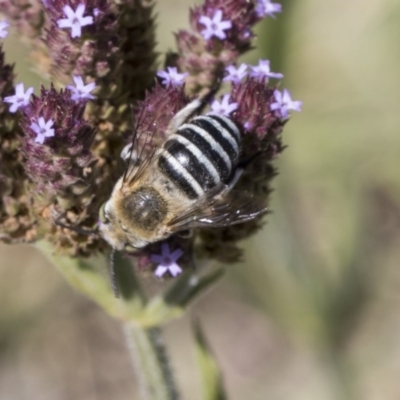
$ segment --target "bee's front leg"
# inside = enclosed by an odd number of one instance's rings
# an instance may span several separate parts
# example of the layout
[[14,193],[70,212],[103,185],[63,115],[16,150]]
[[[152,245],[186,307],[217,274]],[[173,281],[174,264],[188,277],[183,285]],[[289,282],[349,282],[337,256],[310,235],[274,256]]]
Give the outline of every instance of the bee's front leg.
[[137,152],[133,147],[134,146],[133,143],[129,143],[123,148],[120,154],[121,158],[126,162],[131,162],[134,164],[138,161]]

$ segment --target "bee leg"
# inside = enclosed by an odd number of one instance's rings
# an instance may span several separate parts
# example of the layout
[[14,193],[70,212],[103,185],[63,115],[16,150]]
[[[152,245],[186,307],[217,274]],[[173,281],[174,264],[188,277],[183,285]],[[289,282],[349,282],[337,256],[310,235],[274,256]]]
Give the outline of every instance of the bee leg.
[[111,282],[112,287],[114,295],[117,298],[119,298],[119,290],[116,276],[115,271],[115,254],[116,250],[113,248],[110,254],[109,263],[109,270]]
[[192,101],[179,111],[176,114],[171,120],[167,128],[166,132],[167,136],[168,136],[176,132],[180,126],[192,116],[196,113],[199,113],[209,102],[219,88],[220,87],[216,87],[211,90],[205,95]]
[[240,178],[244,171],[247,166],[263,153],[261,150],[253,155],[239,163],[234,171],[233,175],[227,183],[227,187],[226,190],[229,191],[234,187]]
[[233,177],[232,178],[229,182],[228,186],[230,189],[235,186],[238,181],[240,178],[244,170],[243,168],[237,168],[234,173]]
[[121,158],[125,161],[132,161],[130,162],[136,163],[137,161],[137,154],[136,150],[133,149],[133,143],[129,143],[131,144],[127,144],[122,150],[120,154]]
[[178,232],[177,235],[178,236],[183,239],[188,239],[192,238],[193,234],[193,231],[191,230],[185,230]]
[[167,137],[172,134],[176,132],[181,125],[192,115],[202,106],[202,101],[199,99],[195,99],[187,105],[177,113],[175,115],[171,120],[168,126],[166,131]]

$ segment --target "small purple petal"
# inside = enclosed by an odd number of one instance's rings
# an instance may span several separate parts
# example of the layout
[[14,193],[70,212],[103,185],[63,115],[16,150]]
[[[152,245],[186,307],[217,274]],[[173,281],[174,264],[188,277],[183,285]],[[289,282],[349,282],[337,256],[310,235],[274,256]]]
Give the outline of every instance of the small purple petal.
[[20,83],[16,85],[15,91],[15,95],[12,96],[8,96],[4,98],[4,102],[12,104],[11,105],[9,111],[13,113],[15,112],[21,107],[27,106],[29,104],[30,98],[34,90],[33,87],[28,88],[25,93],[24,88],[24,83]]
[[238,108],[238,104],[236,103],[229,103],[230,99],[230,94],[225,94],[227,95],[224,95],[221,102],[214,100],[211,106],[212,111],[216,113],[228,116]]
[[234,83],[239,83],[247,74],[247,65],[242,63],[238,68],[236,66],[232,65],[229,66],[225,69],[228,74],[223,78],[223,81],[231,81]]
[[37,121],[37,124],[36,122],[32,122],[30,126],[31,129],[36,133],[36,137],[34,141],[38,143],[43,144],[46,137],[53,137],[55,134],[54,129],[50,128],[54,125],[54,121],[50,119],[46,122],[44,118],[43,117],[39,117]]
[[291,99],[290,92],[286,89],[284,89],[282,94],[279,90],[274,90],[274,97],[276,101],[270,104],[270,110],[275,111],[279,114],[282,119],[285,119],[289,117],[289,110],[296,111],[301,111],[302,101],[294,101]]
[[256,13],[258,17],[262,18],[268,15],[274,18],[275,18],[275,13],[279,13],[282,12],[282,5],[278,3],[272,3],[271,0],[258,0],[256,6]]
[[85,85],[81,76],[74,76],[73,79],[75,83],[76,86],[71,85],[67,85],[67,89],[69,89],[72,93],[71,98],[73,101],[88,100],[96,98],[90,93],[96,86],[97,85],[93,82],[89,83],[90,84]]
[[280,79],[284,76],[280,73],[271,72],[270,67],[270,61],[268,60],[260,60],[258,66],[252,66],[250,76],[259,80],[261,80],[265,78],[271,78]]
[[57,20],[57,24],[59,28],[71,28],[71,37],[73,38],[81,36],[82,32],[82,27],[93,24],[93,17],[89,16],[83,17],[85,10],[85,5],[80,2],[77,7],[75,12],[69,5],[63,6],[63,11],[67,18]]
[[4,38],[8,35],[8,31],[6,29],[11,25],[6,21],[0,21],[0,38]]
[[188,76],[188,73],[178,73],[177,68],[175,67],[167,67],[168,72],[164,71],[158,71],[157,74],[162,80],[163,85],[166,86],[178,87],[184,85],[186,76]]
[[227,37],[225,31],[232,28],[232,22],[228,20],[222,20],[223,15],[221,10],[217,9],[214,13],[212,19],[206,16],[202,16],[199,18],[199,22],[206,27],[201,32],[204,39],[207,40],[211,39],[213,36],[223,40]]
[[153,254],[150,256],[150,260],[155,263],[159,263],[154,273],[158,277],[162,277],[165,273],[169,272],[174,278],[176,276],[183,271],[176,262],[183,254],[183,252],[180,248],[176,249],[171,253],[168,243],[163,243],[161,250],[161,255]]
[[181,273],[182,271],[182,269],[176,264],[174,264],[169,267],[169,271],[173,277],[175,277]]

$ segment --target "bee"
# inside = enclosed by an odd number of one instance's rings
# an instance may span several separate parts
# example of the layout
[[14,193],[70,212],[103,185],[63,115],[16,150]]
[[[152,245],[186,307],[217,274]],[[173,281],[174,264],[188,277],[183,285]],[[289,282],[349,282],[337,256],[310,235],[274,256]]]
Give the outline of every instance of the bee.
[[116,250],[140,249],[152,243],[166,239],[176,233],[202,227],[222,227],[247,221],[256,217],[266,211],[265,205],[250,194],[232,190],[237,182],[244,168],[240,160],[242,138],[240,129],[231,118],[218,113],[198,114],[208,101],[206,97],[194,100],[178,112],[171,120],[166,130],[166,140],[142,161],[137,142],[126,146],[120,155],[128,164],[124,174],[117,182],[108,201],[101,207],[99,215],[99,231],[103,238]]

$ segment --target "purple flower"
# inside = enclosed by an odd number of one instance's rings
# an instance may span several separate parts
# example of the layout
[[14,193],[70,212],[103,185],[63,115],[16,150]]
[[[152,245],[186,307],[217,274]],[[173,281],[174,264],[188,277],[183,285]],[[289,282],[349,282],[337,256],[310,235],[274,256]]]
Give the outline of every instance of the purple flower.
[[6,21],[0,21],[0,38],[4,38],[8,35],[8,31],[6,29],[11,25]]
[[229,103],[230,99],[230,94],[225,94],[223,97],[221,102],[214,100],[212,104],[211,103],[211,108],[214,113],[216,113],[228,116],[239,107],[237,103]]
[[81,76],[74,76],[73,79],[75,83],[76,87],[71,85],[67,85],[67,89],[69,89],[72,93],[71,99],[74,101],[94,99],[96,97],[89,93],[96,87],[96,86],[94,82],[84,85],[83,80]]
[[187,73],[178,73],[177,68],[175,67],[167,67],[167,72],[162,70],[157,72],[157,76],[159,76],[162,80],[162,82],[164,86],[168,86],[177,87],[183,85],[185,81],[185,77],[189,74]]
[[155,271],[155,275],[160,278],[166,273],[169,272],[174,278],[182,272],[182,268],[175,262],[184,254],[182,250],[178,248],[171,253],[168,243],[162,243],[162,255],[157,255],[153,254],[150,256],[150,260],[158,265]]
[[270,67],[270,61],[268,60],[260,60],[258,66],[253,67],[253,65],[251,68],[252,70],[250,74],[253,77],[259,80],[260,80],[266,77],[269,78],[273,78],[280,79],[284,77],[281,73],[277,73],[271,72]]
[[37,135],[34,141],[34,142],[38,143],[43,144],[46,137],[53,137],[54,135],[54,129],[52,129],[54,122],[51,118],[46,122],[44,118],[43,117],[39,117],[37,121],[37,124],[36,122],[32,122],[30,126],[30,127],[36,134]]
[[290,92],[286,89],[284,89],[282,94],[279,90],[275,90],[274,93],[275,102],[271,103],[270,108],[273,111],[278,111],[278,112],[283,120],[289,117],[289,110],[297,111],[301,111],[302,101],[294,101],[291,99]]
[[268,15],[272,17],[275,17],[274,13],[277,13],[282,12],[282,5],[278,3],[272,3],[271,0],[258,0],[256,6],[256,12],[258,16],[258,17],[262,18]]
[[81,36],[81,28],[87,25],[93,24],[93,17],[89,16],[83,17],[85,10],[85,4],[81,3],[77,5],[76,12],[70,7],[72,6],[67,5],[63,7],[63,11],[67,18],[63,19],[59,19],[57,22],[59,28],[71,28],[71,37],[73,38]]
[[230,29],[232,26],[232,22],[228,20],[222,21],[222,10],[216,10],[212,18],[205,16],[200,16],[199,22],[207,28],[203,30],[202,29],[201,33],[204,39],[207,40],[214,36],[222,40],[226,38],[226,35],[224,31]]
[[254,125],[250,122],[252,121],[248,121],[244,123],[243,126],[246,132],[248,132],[252,130],[253,126]]
[[11,96],[8,96],[4,98],[4,102],[11,103],[9,110],[11,113],[15,113],[21,106],[25,106],[29,104],[30,97],[35,89],[32,87],[28,88],[26,92],[24,90],[24,83],[20,83],[16,85],[15,91],[15,95]]
[[242,63],[238,68],[236,66],[232,65],[229,66],[225,69],[228,74],[223,78],[223,81],[231,81],[234,83],[239,83],[247,74],[247,65]]

